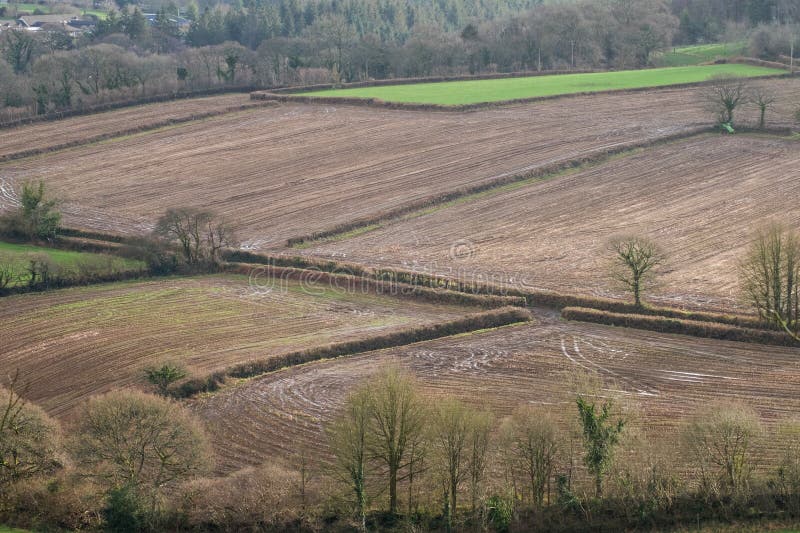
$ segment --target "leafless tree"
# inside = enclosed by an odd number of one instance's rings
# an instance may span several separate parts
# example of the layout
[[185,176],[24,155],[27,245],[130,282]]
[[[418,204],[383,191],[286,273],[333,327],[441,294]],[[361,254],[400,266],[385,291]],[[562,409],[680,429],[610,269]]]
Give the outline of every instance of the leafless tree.
[[6,388],[0,387],[0,462],[0,494],[4,493],[3,487],[22,479],[53,470],[59,466],[58,449],[60,432],[57,424],[38,407],[27,403],[21,394],[24,393],[18,371],[9,378]]
[[624,288],[633,294],[635,305],[640,308],[642,304],[641,297],[642,293],[652,281],[657,269],[664,263],[664,256],[654,242],[642,237],[630,236],[612,239],[609,246],[613,256],[614,264],[612,270],[612,277],[622,284]]
[[418,455],[424,448],[424,439],[427,410],[413,379],[395,368],[389,368],[381,373],[375,381],[369,385],[372,391],[371,420],[371,456],[386,467],[388,480],[389,512],[396,515],[398,507],[398,482],[408,477],[404,473],[413,473],[410,459],[419,460]]
[[719,77],[704,91],[703,95],[707,108],[716,118],[719,124],[727,124],[733,126],[735,111],[744,105],[748,103],[750,96],[749,86],[743,79],[727,77]]
[[752,305],[762,319],[766,320],[782,328],[797,339],[800,328],[800,236],[797,231],[788,229],[779,224],[773,223],[757,232],[739,268],[741,284],[746,300]]
[[687,451],[698,469],[698,476],[701,482],[701,487],[707,495],[727,494],[740,496],[745,495],[749,487],[757,441],[762,430],[758,416],[751,408],[741,405],[719,403],[708,406],[697,413],[686,425],[683,434]]
[[114,392],[90,400],[77,424],[74,451],[80,467],[85,474],[102,482],[111,488],[147,489],[151,494],[171,483],[188,478],[208,470],[212,461],[204,431],[180,406],[168,400],[138,392]]
[[776,100],[775,94],[771,91],[762,87],[757,87],[752,90],[750,99],[759,110],[759,126],[762,130],[766,124],[766,112],[774,107]]
[[370,428],[371,402],[369,390],[365,388],[356,391],[348,397],[342,411],[329,428],[329,440],[336,459],[334,466],[334,475],[343,482],[352,490],[361,530],[366,532],[366,508],[367,504],[366,479],[369,458],[368,441]]
[[217,217],[212,211],[194,208],[171,208],[158,220],[154,233],[159,237],[177,243],[187,264],[193,266],[199,265],[204,263],[215,264],[220,261],[220,252],[222,248],[236,246],[236,238],[233,230],[224,219]]
[[443,490],[444,513],[448,531],[452,528],[453,516],[457,509],[457,499],[459,488],[466,479],[469,473],[468,464],[469,457],[468,448],[472,422],[469,409],[461,402],[453,398],[447,398],[438,402],[433,412],[430,427],[431,434],[430,439],[431,451],[434,467]]
[[517,409],[509,418],[505,420],[501,429],[501,440],[507,468],[511,470],[511,475],[525,484],[531,503],[540,508],[544,502],[560,450],[560,438],[557,424],[548,413],[535,407],[528,406]]
[[471,428],[467,443],[468,464],[471,499],[471,509],[474,516],[477,512],[479,501],[486,473],[488,455],[490,444],[492,428],[492,415],[487,412],[479,411],[472,413]]

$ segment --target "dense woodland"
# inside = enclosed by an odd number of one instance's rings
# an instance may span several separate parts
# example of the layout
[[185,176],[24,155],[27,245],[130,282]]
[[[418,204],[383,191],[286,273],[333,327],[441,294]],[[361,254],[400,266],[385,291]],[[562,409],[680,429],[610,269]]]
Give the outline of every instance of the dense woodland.
[[[767,59],[786,57],[799,34],[800,6],[795,0],[583,0],[553,3],[540,0],[240,0],[230,3],[207,5],[166,3],[159,6],[123,2],[88,34],[74,39],[62,31],[30,32],[7,30],[0,33],[0,97],[5,119],[181,91],[194,92],[223,87],[267,87],[326,82],[342,82],[401,77],[580,68],[639,68],[653,64],[653,53],[673,45],[751,39],[751,55]],[[158,8],[154,23],[149,23],[142,13]],[[14,15],[11,3],[4,16]]]

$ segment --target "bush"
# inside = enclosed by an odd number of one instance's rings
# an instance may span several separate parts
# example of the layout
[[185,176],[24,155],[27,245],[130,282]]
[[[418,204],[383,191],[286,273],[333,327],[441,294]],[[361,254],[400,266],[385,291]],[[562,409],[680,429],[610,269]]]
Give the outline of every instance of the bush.
[[[280,529],[281,525],[291,524],[299,520],[299,511],[304,506],[298,474],[278,464],[272,463],[260,467],[245,469],[225,478],[201,479],[187,483],[181,487],[180,495],[176,495],[172,505],[184,516],[190,527],[200,530],[220,530],[227,531],[250,530],[254,524]],[[304,505],[313,505],[320,499],[315,490],[307,487]]]
[[732,403],[719,403],[708,406],[696,413],[684,428],[683,436],[687,451],[696,468],[696,477],[699,481],[701,493],[709,497],[732,496],[743,499],[749,496],[751,476],[762,430],[758,415],[750,408]]
[[513,503],[509,498],[497,495],[493,495],[485,503],[487,517],[489,522],[497,533],[504,533],[509,531],[513,518],[514,510]]
[[37,187],[29,183],[24,183],[20,199],[21,205],[15,210],[9,212],[0,217],[0,234],[15,238],[20,238],[33,241],[39,239],[53,239],[60,228],[61,215],[57,208],[59,201],[55,199],[46,199],[44,183],[40,181]]
[[105,506],[102,511],[102,516],[104,520],[106,529],[109,531],[120,533],[135,533],[141,531],[145,528],[146,521],[142,507],[141,500],[135,489],[127,486],[113,489],[109,492]]
[[57,423],[52,419],[38,406],[27,404],[20,395],[18,377],[14,376],[8,388],[0,388],[0,499],[9,486],[24,479],[53,472],[60,466],[59,453],[60,430]]
[[90,399],[78,421],[73,449],[78,465],[84,474],[98,481],[109,489],[149,487],[150,494],[155,498],[156,492],[168,485],[206,471],[211,465],[210,451],[203,429],[183,408],[171,401],[138,392],[114,392]]
[[82,480],[71,473],[62,471],[50,479],[39,477],[20,482],[10,489],[7,494],[9,503],[5,516],[0,507],[0,522],[24,528],[47,531],[52,530],[64,530],[73,531],[98,529],[100,522],[102,496],[95,486]]

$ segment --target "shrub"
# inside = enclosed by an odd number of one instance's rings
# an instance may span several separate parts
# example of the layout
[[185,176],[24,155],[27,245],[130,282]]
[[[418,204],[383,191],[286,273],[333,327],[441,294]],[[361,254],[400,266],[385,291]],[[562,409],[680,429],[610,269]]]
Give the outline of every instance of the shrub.
[[60,471],[54,478],[35,477],[16,484],[7,493],[8,503],[6,515],[0,507],[0,522],[31,529],[46,531],[55,531],[66,530],[71,531],[96,530],[100,524],[102,496],[95,486],[75,476],[73,472]]
[[145,513],[142,508],[141,498],[135,488],[125,486],[118,488],[112,489],[108,495],[105,506],[102,511],[102,515],[107,530],[119,533],[135,533],[145,529],[146,520]]
[[734,496],[742,498],[749,496],[751,476],[759,438],[762,430],[758,415],[749,407],[732,403],[717,403],[708,406],[696,413],[684,428],[683,437],[687,451],[695,466],[702,493],[707,496]]
[[510,498],[497,495],[493,495],[486,501],[485,505],[487,512],[488,521],[497,533],[504,533],[509,531],[513,518],[514,510],[513,503]]
[[0,233],[13,237],[30,240],[54,238],[60,226],[61,216],[57,208],[59,201],[55,199],[46,199],[44,183],[40,181],[37,187],[30,183],[23,184],[23,189],[20,198],[21,205],[15,210],[9,212],[0,217]]
[[138,392],[116,392],[90,399],[78,421],[73,449],[79,466],[84,473],[110,489],[149,487],[153,494],[164,486],[206,471],[211,463],[209,448],[202,428],[181,407],[170,401]]
[[11,484],[27,478],[54,471],[60,464],[58,456],[60,433],[57,423],[48,416],[38,406],[27,404],[20,394],[18,375],[11,380],[8,388],[0,388],[0,490],[0,497]]
[[[248,468],[224,478],[200,479],[184,484],[172,499],[180,498],[172,504],[185,516],[189,526],[201,530],[215,529],[227,531],[250,530],[255,523],[265,528],[278,528],[282,525],[291,524],[299,518],[298,512],[303,505],[297,474],[279,464],[272,462],[257,468]],[[319,499],[315,489],[306,487],[306,504],[314,505]]]
[[182,379],[187,375],[186,371],[182,366],[165,361],[162,365],[145,369],[145,375],[149,383],[155,386],[160,395],[165,396],[169,396],[169,388],[171,384]]

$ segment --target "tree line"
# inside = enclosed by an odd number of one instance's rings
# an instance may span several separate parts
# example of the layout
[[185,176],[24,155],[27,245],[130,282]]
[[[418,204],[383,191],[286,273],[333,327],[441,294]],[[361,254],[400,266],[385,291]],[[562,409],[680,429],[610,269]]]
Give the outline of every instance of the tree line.
[[800,426],[795,419],[780,421],[767,427],[751,407],[728,401],[707,404],[677,423],[673,436],[646,432],[637,420],[637,408],[592,374],[573,375],[561,408],[522,403],[503,416],[452,396],[427,393],[411,375],[393,366],[380,369],[348,394],[325,427],[325,450],[314,462],[299,448],[295,460],[248,468],[223,478],[213,478],[214,454],[204,428],[185,408],[169,399],[134,391],[116,391],[92,398],[79,407],[70,425],[64,427],[25,399],[25,388],[19,375],[12,376],[0,390],[0,520],[27,527],[117,531],[284,530],[374,530],[399,529],[502,531],[543,527],[553,530],[593,527],[623,528],[650,527],[718,518],[746,518],[755,514],[797,516],[800,511]]
[[99,21],[93,33],[76,39],[59,30],[40,32],[4,31],[0,38],[0,106],[7,117],[86,107],[115,100],[132,100],[178,91],[197,92],[226,87],[263,87],[456,74],[586,68],[636,68],[652,65],[654,53],[672,45],[751,37],[751,54],[767,59],[785,59],[798,39],[796,2],[782,0],[732,3],[707,0],[615,0],[544,3],[539,0],[410,1],[322,0],[280,0],[276,2],[253,1],[204,7],[201,12],[193,3],[182,13],[190,21],[187,29],[177,25],[178,7],[168,2],[160,10],[151,25],[137,4],[128,4]]

